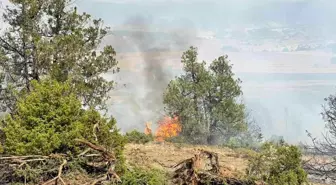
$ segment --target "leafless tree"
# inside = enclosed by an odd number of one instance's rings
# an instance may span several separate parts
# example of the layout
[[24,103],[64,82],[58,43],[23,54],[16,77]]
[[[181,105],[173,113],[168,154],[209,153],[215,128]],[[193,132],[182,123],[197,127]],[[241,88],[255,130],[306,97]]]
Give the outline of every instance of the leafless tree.
[[305,161],[305,168],[309,174],[321,177],[320,178],[332,180],[334,182],[336,182],[336,95],[331,95],[325,99],[326,103],[323,107],[323,112],[321,113],[325,122],[326,132],[322,134],[322,138],[316,138],[312,136],[312,134],[307,131],[308,135],[312,139],[312,144],[306,145],[305,150],[310,155],[309,159]]

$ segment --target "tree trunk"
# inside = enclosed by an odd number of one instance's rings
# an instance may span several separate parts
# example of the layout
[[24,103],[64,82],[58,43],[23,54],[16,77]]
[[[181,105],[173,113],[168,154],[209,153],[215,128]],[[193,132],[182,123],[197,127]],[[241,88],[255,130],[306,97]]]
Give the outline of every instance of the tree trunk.
[[216,126],[217,125],[213,124],[211,126],[210,124],[209,134],[208,132],[207,140],[207,144],[211,145],[215,145],[218,144],[218,138],[215,131]]
[[213,134],[211,132],[207,138],[207,141],[208,145],[216,145],[217,144],[217,140],[215,139],[217,139],[215,135]]

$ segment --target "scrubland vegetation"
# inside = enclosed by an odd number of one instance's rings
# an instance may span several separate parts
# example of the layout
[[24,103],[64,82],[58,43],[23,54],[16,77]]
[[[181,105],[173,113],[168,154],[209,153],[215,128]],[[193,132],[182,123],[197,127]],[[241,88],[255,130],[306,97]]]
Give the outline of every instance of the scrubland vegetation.
[[[22,1],[12,0],[14,7],[8,7],[3,17],[9,26],[0,37],[0,56],[1,78],[0,104],[4,114],[1,127],[0,184],[145,184],[151,185],[172,184],[250,184],[291,185],[309,184],[308,174],[324,175],[332,179],[336,173],[333,169],[334,159],[330,158],[331,162],[322,164],[315,160],[303,161],[301,148],[287,144],[283,141],[275,142],[264,141],[258,123],[251,122],[242,99],[241,81],[234,74],[228,56],[220,56],[208,65],[204,61],[199,63],[197,48],[191,47],[183,53],[181,61],[184,73],[170,81],[163,94],[166,116],[159,123],[156,132],[149,128],[144,132],[135,130],[122,135],[117,127],[117,120],[103,116],[109,94],[116,82],[106,80],[101,75],[108,71],[119,72],[116,54],[112,46],[106,46],[99,52],[97,48],[107,32],[100,19],[94,19],[89,15],[69,6],[71,0],[32,0]],[[308,149],[311,156],[334,155],[336,102],[335,96],[329,96],[324,112],[324,116],[331,135],[319,141],[312,137],[313,145]]]

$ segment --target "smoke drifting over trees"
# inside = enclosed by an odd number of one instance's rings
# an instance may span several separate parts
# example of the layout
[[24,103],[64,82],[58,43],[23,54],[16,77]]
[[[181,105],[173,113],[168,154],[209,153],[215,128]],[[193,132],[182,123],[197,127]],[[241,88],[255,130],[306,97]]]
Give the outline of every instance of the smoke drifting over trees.
[[[123,35],[128,35],[121,38],[118,35],[118,30],[112,30],[112,39],[108,39],[103,42],[114,45],[117,51],[128,51],[131,47],[132,52],[136,52],[140,58],[132,61],[137,63],[132,73],[122,70],[117,76],[119,83],[119,89],[115,92],[116,96],[122,96],[123,102],[126,106],[130,106],[133,108],[122,108],[113,113],[121,123],[121,129],[126,130],[133,128],[143,128],[144,122],[149,121],[155,122],[163,116],[163,103],[162,94],[170,80],[173,79],[174,75],[169,65],[179,65],[180,58],[168,58],[162,55],[166,52],[176,51],[181,52],[187,48],[192,44],[192,39],[196,38],[196,31],[191,28],[182,28],[158,34],[151,25],[151,19],[139,16],[135,16],[127,19],[124,24],[124,31]],[[125,91],[131,94],[125,95],[120,93]]]
[[161,90],[165,88],[170,79],[170,74],[168,70],[165,70],[166,63],[166,59],[160,57],[162,52],[168,51],[172,50],[170,46],[166,46],[163,44],[157,43],[155,36],[152,34],[150,34],[150,22],[142,17],[131,17],[127,22],[127,24],[136,26],[142,31],[136,31],[131,34],[129,38],[132,40],[136,48],[141,54],[143,65],[144,81],[145,89],[147,92],[145,96],[145,100],[143,107],[149,110],[153,110],[155,111],[161,109],[162,96],[162,92]]

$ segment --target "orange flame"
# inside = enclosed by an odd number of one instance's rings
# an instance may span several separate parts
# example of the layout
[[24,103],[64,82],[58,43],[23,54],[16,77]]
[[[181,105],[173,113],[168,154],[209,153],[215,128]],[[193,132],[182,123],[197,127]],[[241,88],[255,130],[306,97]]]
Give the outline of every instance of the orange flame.
[[146,127],[144,132],[147,136],[148,135],[152,134],[152,129],[150,127],[152,123],[150,122],[146,122]]
[[161,142],[165,141],[165,139],[176,136],[181,132],[182,128],[180,124],[177,116],[176,116],[173,118],[166,116],[163,119],[158,122],[159,126],[156,131],[155,138],[155,140]]

